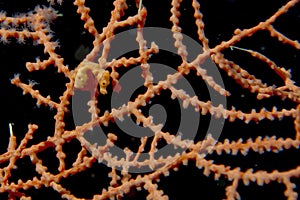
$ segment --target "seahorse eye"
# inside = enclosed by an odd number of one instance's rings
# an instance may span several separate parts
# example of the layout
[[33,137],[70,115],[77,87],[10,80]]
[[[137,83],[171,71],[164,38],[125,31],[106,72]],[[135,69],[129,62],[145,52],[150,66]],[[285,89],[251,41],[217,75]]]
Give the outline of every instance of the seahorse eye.
[[106,86],[106,81],[102,81],[101,84],[102,86]]

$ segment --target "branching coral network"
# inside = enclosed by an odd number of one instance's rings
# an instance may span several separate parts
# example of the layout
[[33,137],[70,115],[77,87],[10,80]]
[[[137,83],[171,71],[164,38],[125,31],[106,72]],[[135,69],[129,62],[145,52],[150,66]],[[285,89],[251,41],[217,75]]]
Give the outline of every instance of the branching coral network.
[[[299,151],[300,141],[300,95],[299,80],[295,79],[299,62],[295,66],[283,65],[264,49],[252,49],[243,42],[262,34],[295,55],[294,60],[299,60],[299,34],[286,35],[278,30],[276,23],[291,12],[299,11],[299,0],[289,0],[260,22],[240,29],[237,26],[230,36],[219,41],[209,36],[209,23],[206,19],[205,2],[172,0],[164,12],[168,16],[169,28],[172,37],[165,39],[170,40],[178,53],[172,58],[179,61],[174,67],[176,69],[162,80],[155,82],[154,61],[163,51],[158,41],[148,41],[145,31],[149,18],[153,17],[153,10],[150,2],[115,0],[111,6],[103,2],[98,8],[83,0],[74,0],[73,5],[88,37],[92,37],[91,48],[75,66],[69,58],[64,58],[63,43],[57,36],[64,27],[54,27],[58,21],[68,17],[60,10],[67,2],[50,0],[50,6],[39,6],[22,14],[0,12],[0,30],[1,48],[35,46],[42,56],[34,61],[30,59],[16,66],[0,64],[3,73],[17,68],[14,77],[0,76],[4,83],[10,81],[9,92],[5,95],[6,100],[19,93],[18,105],[33,107],[17,114],[11,113],[22,118],[18,121],[9,121],[1,119],[6,129],[1,130],[0,185],[1,198],[16,199],[35,199],[40,194],[46,197],[49,191],[55,194],[53,198],[74,199],[177,199],[174,184],[181,185],[180,179],[174,181],[171,177],[181,174],[197,173],[193,189],[197,188],[196,194],[200,197],[211,199],[218,197],[201,195],[201,181],[209,179],[217,185],[223,199],[248,199],[246,191],[255,188],[278,187],[279,196],[288,199],[297,199],[300,185],[299,179],[300,173]],[[204,119],[208,116],[222,121],[223,131],[219,138],[214,137],[214,133],[207,133],[201,129],[201,122],[195,138],[186,138],[184,133],[172,132],[174,123],[166,127],[161,123],[157,123],[153,117],[143,109],[153,102],[159,103],[161,95],[167,95],[170,101],[177,100],[183,109],[191,108]],[[141,71],[140,75],[143,79],[143,91],[119,107],[110,107],[109,100],[112,94],[125,89],[120,80],[125,73],[138,66]],[[114,45],[119,33],[130,30],[135,39],[136,53],[109,59]],[[176,84],[185,77],[196,87],[204,84],[218,95],[228,98],[228,102],[217,104],[199,92],[193,95]],[[132,137],[128,140],[120,129],[114,128],[117,122],[121,122],[129,116],[141,127],[151,131],[151,136],[142,135],[138,139]],[[82,91],[88,93],[89,99],[77,109],[87,110],[89,120],[82,123],[75,123],[70,120],[74,114],[74,96]],[[189,48],[184,37],[186,23],[191,23],[194,28],[193,39],[202,45],[202,52],[197,52],[192,61],[188,57],[189,53],[195,50]],[[202,65],[210,58],[217,67],[224,81],[224,86]],[[111,11],[109,20],[100,29],[99,20],[95,13],[102,5]],[[90,141],[87,136],[100,127],[107,132],[101,142]],[[177,151],[168,155],[158,156],[162,146],[168,145]],[[95,189],[89,189],[86,194],[82,191],[92,178]],[[268,165],[252,164],[261,155]],[[284,167],[276,166],[275,162],[286,162],[285,157],[292,163]],[[240,91],[244,91],[239,98],[249,95],[249,101],[236,99]],[[122,149],[121,155],[115,155],[113,149],[118,146]],[[27,122],[27,130],[17,127],[23,122]],[[249,103],[248,108],[239,107],[242,101]],[[274,77],[275,83],[271,84],[268,75]],[[43,78],[51,80],[43,87]],[[36,52],[23,52],[24,57]],[[183,19],[186,15],[191,15],[188,22]],[[238,60],[239,55],[247,61]],[[12,63],[19,58],[10,58]],[[9,116],[4,108],[3,115]],[[139,173],[133,170],[145,169]],[[184,191],[187,198],[190,192]],[[155,27],[155,21],[149,24]],[[25,112],[32,112],[30,116]],[[249,127],[250,133],[245,130]]]

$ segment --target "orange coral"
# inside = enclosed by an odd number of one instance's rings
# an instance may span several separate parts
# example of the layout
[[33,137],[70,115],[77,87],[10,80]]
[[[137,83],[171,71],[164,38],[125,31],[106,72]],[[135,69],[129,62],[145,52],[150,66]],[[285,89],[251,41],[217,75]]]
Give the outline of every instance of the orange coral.
[[[262,34],[264,39],[270,37],[285,49],[294,53],[295,57],[299,56],[300,43],[294,35],[285,35],[276,28],[276,22],[299,8],[298,0],[291,0],[259,22],[243,28],[234,30],[220,41],[209,34],[205,17],[210,14],[202,11],[209,3],[194,0],[190,2],[178,0],[172,0],[169,15],[170,37],[164,40],[172,41],[175,53],[165,59],[174,64],[175,71],[170,72],[162,81],[153,76],[162,73],[163,69],[155,74],[154,62],[165,57],[157,57],[165,50],[159,41],[149,41],[146,29],[148,19],[154,16],[154,22],[160,26],[156,13],[153,16],[153,3],[135,1],[115,0],[113,4],[101,2],[102,7],[92,6],[83,0],[75,0],[73,6],[77,8],[77,13],[82,21],[84,30],[81,34],[93,39],[89,42],[91,49],[83,61],[75,61],[69,58],[63,47],[65,41],[56,40],[59,34],[52,29],[60,29],[63,33],[59,37],[68,37],[76,32],[70,32],[62,26],[53,28],[53,23],[63,23],[63,19],[72,18],[67,12],[59,14],[66,2],[52,0],[50,7],[36,7],[30,12],[16,16],[4,12],[0,14],[0,36],[3,49],[15,45],[19,48],[35,44],[41,58],[31,61],[35,51],[22,52],[22,56],[30,58],[25,60],[11,59],[9,64],[2,64],[3,71],[20,72],[10,80],[11,76],[2,78],[22,90],[25,96],[17,96],[27,109],[17,105],[9,111],[2,112],[9,117],[3,119],[2,123],[10,126],[10,135],[7,150],[1,149],[0,162],[0,192],[10,199],[28,199],[35,198],[34,190],[48,190],[55,191],[55,198],[78,199],[119,199],[126,197],[138,198],[143,187],[147,199],[172,199],[177,191],[170,191],[179,185],[184,187],[180,181],[174,182],[171,177],[186,170],[184,176],[204,180],[215,180],[222,193],[221,197],[227,199],[241,199],[247,188],[275,184],[283,186],[279,191],[282,196],[288,199],[297,199],[299,190],[300,163],[298,158],[300,142],[300,93],[298,76],[295,67],[288,65],[284,66],[262,47],[260,50],[242,42]],[[185,137],[188,133],[180,133],[171,129],[178,125],[175,119],[167,129],[164,123],[157,122],[154,116],[145,113],[145,107],[162,102],[167,95],[172,100],[163,105],[170,104],[171,115],[176,119],[181,117],[174,111],[179,101],[183,111],[189,108],[202,117],[210,117],[225,126],[220,138],[215,137],[214,132],[205,132],[200,127],[194,138]],[[137,95],[132,94],[126,103],[111,108],[107,99],[113,95],[115,91],[121,92],[125,90],[121,82],[123,74],[140,64],[140,76],[143,81],[141,92]],[[127,29],[136,38],[134,43],[136,52],[111,58],[114,46],[123,45],[114,43],[119,33]],[[115,127],[130,115],[140,127],[151,132],[151,136],[127,137],[123,129]],[[77,92],[88,85],[94,95],[88,95],[88,100],[82,98],[83,103],[75,108],[84,110],[78,115],[88,114],[88,120],[76,121],[76,117],[80,118],[71,107],[75,104]],[[201,52],[189,46],[185,39],[183,32],[190,24],[193,19],[195,33],[190,35],[203,46]],[[228,105],[208,99],[200,88],[203,83],[218,95],[228,99]],[[225,82],[225,87],[203,64],[210,59],[216,64]],[[178,85],[183,78],[189,79],[198,90],[193,95]],[[92,11],[104,8],[112,12],[109,16],[103,11],[103,19],[109,20],[101,31],[99,27],[101,17],[97,18]],[[267,163],[278,159],[296,160],[286,167],[263,166]],[[95,181],[96,189],[88,188],[86,193],[75,188],[76,176],[81,188]],[[20,93],[15,87],[7,86],[4,91],[14,91],[12,95],[8,92],[7,98],[15,97]],[[173,153],[160,155],[161,146],[170,146]],[[107,130],[104,137],[92,135],[92,130],[98,133],[99,129]],[[38,107],[34,107],[31,100],[28,104],[27,93],[35,100]],[[276,84],[270,84],[266,72],[273,76]],[[200,188],[189,185],[201,197]],[[279,156],[280,153],[292,154],[296,157]],[[241,107],[244,100],[248,104],[245,111]],[[99,83],[101,95],[94,91]],[[268,160],[253,164],[252,161],[260,159]],[[180,18],[186,14],[190,17],[188,21]],[[11,111],[12,116],[23,115],[20,120],[10,116]],[[288,126],[280,124],[280,120],[287,121]],[[237,164],[229,163],[237,159],[242,161]],[[191,125],[197,118],[187,119]],[[1,139],[1,148],[8,141]],[[139,77],[134,77],[130,82],[137,82]],[[196,171],[199,175],[186,175]],[[13,56],[20,57],[18,53],[12,52]],[[14,113],[14,109],[20,109],[18,114]],[[25,122],[28,131],[23,131]],[[29,167],[21,168],[25,162]],[[193,60],[188,56],[194,53]],[[168,11],[163,9],[162,16]],[[89,137],[101,137],[95,140]],[[133,169],[141,170],[138,174]],[[185,192],[184,197],[190,196]],[[5,137],[5,130],[1,137]],[[27,71],[23,70],[25,64]]]

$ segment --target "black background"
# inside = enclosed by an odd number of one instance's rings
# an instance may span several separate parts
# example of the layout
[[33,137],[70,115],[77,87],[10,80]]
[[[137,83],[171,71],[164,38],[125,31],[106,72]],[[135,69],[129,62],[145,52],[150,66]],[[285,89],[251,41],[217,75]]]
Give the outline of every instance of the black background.
[[[35,87],[45,96],[49,95],[57,102],[65,89],[65,84],[67,80],[52,67],[44,71],[28,73],[25,67],[26,62],[33,61],[38,57],[42,60],[48,58],[43,53],[43,45],[32,46],[32,40],[26,40],[24,44],[19,44],[12,37],[7,44],[0,43],[0,88],[1,100],[0,123],[0,153],[5,153],[9,137],[8,123],[14,123],[13,129],[18,141],[22,139],[27,130],[27,125],[31,123],[38,124],[39,128],[28,145],[35,144],[46,139],[54,131],[54,111],[43,106],[37,108],[36,103],[29,95],[22,95],[22,90],[10,84],[10,80],[16,74],[21,74],[20,79],[25,82],[32,80],[38,83]],[[200,1],[201,11],[204,15],[205,31],[211,48],[231,38],[235,29],[250,28],[267,19],[288,1],[248,1],[228,0],[220,1]],[[211,174],[208,178],[203,175],[203,171],[196,168],[194,162],[190,161],[188,166],[180,166],[178,172],[172,172],[170,176],[161,178],[159,186],[171,199],[225,199],[225,186],[231,183],[223,176],[216,182]],[[76,12],[76,8],[71,1],[65,1],[61,6],[57,5],[52,7],[61,14],[50,26],[53,33],[53,41],[58,40],[60,47],[55,51],[64,59],[64,63],[72,69],[79,64],[86,53],[78,54],[78,50],[81,46],[91,51],[93,38],[83,27],[83,23]],[[283,151],[277,154],[265,152],[261,154],[250,151],[246,157],[239,154],[235,156],[224,154],[220,156],[213,154],[207,157],[217,163],[231,166],[232,168],[240,167],[242,171],[252,168],[256,171],[263,170],[270,172],[274,170],[285,171],[300,165],[299,150],[292,149]],[[300,85],[300,72],[299,68],[300,54],[297,50],[272,38],[267,31],[260,31],[252,36],[241,40],[236,46],[261,52],[280,66],[292,70],[293,79],[296,85]],[[233,140],[272,136],[287,138],[295,135],[293,118],[285,118],[281,120],[264,120],[258,124],[254,122],[246,124],[238,120],[232,123],[226,122],[219,141],[223,142],[226,138]],[[95,163],[92,168],[68,178],[62,180],[61,184],[72,192],[77,198],[92,198],[93,194],[101,193],[102,188],[106,188],[110,184],[107,174],[110,170],[104,165]],[[296,107],[295,103],[275,97],[261,101],[256,100],[256,95],[245,90],[221,72],[226,89],[232,94],[227,100],[227,108],[233,106],[245,112],[264,107],[270,109],[275,105],[278,109]],[[227,58],[235,62],[269,85],[280,86],[284,84],[267,65],[254,59],[246,52],[228,49],[223,52]],[[286,186],[273,182],[263,187],[251,182],[248,188],[241,183],[237,190],[243,199],[285,199],[284,192]],[[146,1],[142,2],[148,11],[146,26],[150,26],[169,28],[173,25],[169,22],[171,1]],[[300,40],[300,5],[298,4],[274,23],[275,28],[293,40]],[[113,6],[111,1],[91,1],[86,1],[86,5],[91,8],[90,14],[93,18],[99,33],[108,23]],[[0,9],[6,12],[8,16],[31,11],[38,5],[50,6],[46,1],[23,1],[7,0],[0,2]],[[194,25],[191,1],[184,1],[180,9],[181,13],[180,24],[185,34],[197,40],[196,26]],[[28,157],[17,161],[18,169],[12,171],[11,181],[16,183],[18,179],[27,180],[37,175]],[[60,195],[50,188],[42,188],[38,190],[33,188],[25,191],[35,199],[60,199]],[[52,173],[57,173],[57,161],[53,148],[37,154],[42,158],[44,163]],[[68,169],[76,158],[76,154],[80,149],[80,143],[74,140],[64,146],[64,151],[67,155],[66,164]],[[124,199],[145,199],[147,194],[144,190],[139,192],[133,189],[130,193],[126,195]],[[135,14],[137,10],[134,1],[128,1],[129,8],[126,12],[124,18]],[[66,129],[71,131],[74,127],[72,113],[66,113]],[[298,187],[294,190],[299,193],[300,179],[291,179]],[[0,199],[7,199],[7,194],[0,194]],[[106,101],[109,97],[99,97]],[[201,87],[194,83],[193,88]],[[7,166],[4,162],[1,167]]]

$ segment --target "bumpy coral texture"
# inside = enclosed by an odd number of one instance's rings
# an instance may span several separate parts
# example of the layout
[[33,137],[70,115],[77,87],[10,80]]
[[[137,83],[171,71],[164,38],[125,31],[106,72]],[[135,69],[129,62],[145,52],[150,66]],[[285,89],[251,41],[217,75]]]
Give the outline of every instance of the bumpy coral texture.
[[[21,121],[5,123],[7,130],[1,132],[0,179],[0,189],[1,197],[11,199],[34,199],[44,197],[71,199],[175,199],[180,189],[188,199],[191,193],[199,198],[247,199],[247,191],[253,194],[266,188],[275,187],[267,195],[277,192],[283,198],[294,200],[298,199],[300,168],[299,157],[300,135],[300,95],[299,80],[295,80],[292,68],[299,68],[299,62],[294,66],[278,64],[276,58],[263,49],[252,49],[242,43],[261,34],[294,53],[295,57],[299,59],[300,45],[295,35],[286,35],[278,30],[275,23],[299,10],[299,0],[286,1],[260,22],[241,29],[237,28],[220,41],[206,35],[206,29],[220,24],[213,25],[204,19],[209,12],[204,12],[207,2],[173,0],[164,11],[169,18],[169,27],[173,35],[172,40],[177,51],[180,62],[176,67],[176,72],[167,76],[165,80],[154,83],[149,60],[160,53],[160,46],[153,41],[147,41],[143,34],[143,28],[148,22],[148,17],[158,17],[151,8],[152,2],[116,0],[112,3],[101,1],[102,7],[83,0],[74,0],[72,7],[76,9],[86,35],[93,40],[89,43],[92,47],[76,65],[69,64],[70,60],[63,58],[63,41],[56,41],[56,32],[63,28],[53,28],[59,20],[67,18],[67,14],[59,12],[62,7],[71,2],[51,0],[49,7],[38,6],[33,10],[22,14],[0,13],[0,36],[3,49],[15,44],[19,48],[34,45],[41,47],[41,57],[35,61],[29,60],[22,65],[14,66],[19,72],[11,80],[13,93],[24,94],[19,101],[24,101],[24,106],[35,107],[31,114],[42,113],[29,122],[27,131],[18,127],[23,122],[27,122],[27,116],[20,113]],[[140,109],[168,90],[170,98],[183,102],[183,107],[193,107],[198,114],[225,120],[224,132],[219,139],[207,133],[206,137],[189,140],[183,138],[184,133],[180,134],[164,131],[161,124],[155,124],[153,118],[144,114]],[[119,80],[123,71],[139,65],[142,71],[141,76],[144,80],[145,91],[132,99],[128,103],[116,108],[105,108],[109,94],[123,90]],[[152,137],[142,137],[131,142],[124,142],[122,133],[117,129],[110,130],[102,144],[92,144],[84,137],[99,124],[103,129],[111,127],[117,120],[122,121],[126,116],[130,116],[145,128],[154,132]],[[115,35],[120,31],[134,28],[138,53],[133,56],[108,59]],[[229,105],[215,105],[208,99],[201,99],[201,94],[192,96],[175,85],[183,77],[191,77],[195,85],[205,84],[220,95],[228,98]],[[88,91],[90,87],[95,89],[86,106],[91,119],[87,122],[74,125],[70,122],[72,98],[76,92]],[[192,61],[188,60],[186,55],[193,50],[186,46],[181,33],[185,22],[194,25],[193,36],[203,48]],[[225,87],[216,82],[213,75],[201,66],[207,59],[212,59],[224,78]],[[161,142],[183,150],[180,154],[156,157]],[[240,89],[246,92],[240,96],[249,95],[254,98],[249,102],[250,108],[244,110],[238,106],[244,100],[230,101]],[[102,29],[93,13],[106,6],[111,14]],[[265,67],[280,84],[272,84],[265,82],[262,76],[256,75],[264,67],[259,67],[259,63]],[[269,103],[256,109],[251,102],[266,102],[274,98],[276,103],[289,102],[287,107]],[[116,157],[110,152],[113,147],[121,144],[124,157]],[[281,134],[272,129],[283,121],[289,123]],[[210,191],[213,185],[203,190],[206,184],[215,185],[220,194],[214,192],[204,195],[205,191]],[[147,173],[131,173],[131,168],[149,168]],[[233,54],[239,54],[243,59],[253,60],[247,64],[234,59]],[[250,163],[260,157],[267,162],[263,165]],[[38,77],[46,72],[47,85],[43,88],[43,78]],[[58,87],[50,88],[61,79],[65,81]],[[181,15],[190,15],[189,21],[182,20]],[[9,71],[5,64],[0,64],[0,69]],[[142,153],[147,154],[146,158],[140,159]],[[186,180],[182,183],[184,176],[194,180]],[[191,191],[183,190],[187,184]],[[10,92],[2,98],[10,98]],[[187,5],[188,14],[182,4]],[[246,132],[249,124],[251,133]],[[25,103],[29,99],[35,103]],[[48,117],[48,121],[43,121],[43,117]],[[3,150],[3,145],[7,145],[7,150]],[[131,149],[132,143],[137,148]]]

